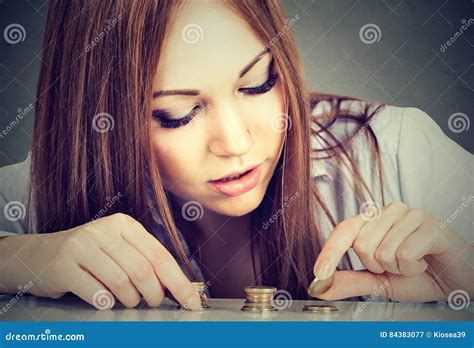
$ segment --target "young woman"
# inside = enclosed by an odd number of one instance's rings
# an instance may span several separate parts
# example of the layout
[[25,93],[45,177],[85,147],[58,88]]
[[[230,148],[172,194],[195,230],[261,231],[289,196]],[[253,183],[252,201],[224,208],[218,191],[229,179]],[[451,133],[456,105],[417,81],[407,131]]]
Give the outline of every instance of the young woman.
[[97,307],[97,293],[111,293],[127,307],[136,307],[142,296],[150,306],[159,306],[167,291],[183,305],[195,308],[192,280],[208,280],[210,297],[243,297],[245,285],[271,285],[288,291],[294,299],[307,298],[311,280],[334,278],[333,285],[318,297],[331,300],[370,295],[376,290],[388,299],[404,301],[446,300],[453,290],[462,290],[473,296],[473,233],[468,209],[447,220],[455,211],[472,201],[472,156],[446,137],[426,113],[419,110],[307,92],[301,62],[288,23],[277,1],[103,1],[51,1],[49,10],[37,96],[33,148],[25,162],[2,168],[2,237],[0,245],[0,277],[4,292],[15,292],[18,286],[32,281],[31,294],[57,298],[70,291]]

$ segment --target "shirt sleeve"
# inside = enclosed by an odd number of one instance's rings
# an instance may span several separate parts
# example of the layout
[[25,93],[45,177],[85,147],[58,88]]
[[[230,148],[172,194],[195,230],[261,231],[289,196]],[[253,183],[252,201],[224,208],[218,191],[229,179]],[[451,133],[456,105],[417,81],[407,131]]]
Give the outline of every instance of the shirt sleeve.
[[449,228],[461,235],[471,244],[474,239],[473,225],[474,207],[474,168],[473,155],[464,149],[448,137],[432,119],[429,115],[417,108],[405,108],[402,117],[399,137],[398,154],[399,181],[402,198],[411,208],[421,208],[442,222],[443,226]]
[[31,157],[31,152],[29,152],[27,158],[23,161],[19,163],[6,166],[0,168],[0,238],[10,235],[21,234],[27,233],[27,218],[33,216],[28,211],[28,198],[29,172]]

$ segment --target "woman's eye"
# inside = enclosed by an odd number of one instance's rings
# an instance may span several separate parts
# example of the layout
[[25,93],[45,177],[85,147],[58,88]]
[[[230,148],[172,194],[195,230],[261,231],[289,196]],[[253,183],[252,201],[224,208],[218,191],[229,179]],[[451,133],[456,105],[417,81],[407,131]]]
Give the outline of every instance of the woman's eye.
[[185,125],[189,123],[196,115],[200,111],[201,107],[200,105],[195,105],[188,114],[183,117],[178,119],[174,119],[167,111],[158,109],[159,110],[153,110],[152,113],[153,118],[159,122],[160,122],[161,127],[166,128],[177,128]]
[[277,82],[278,76],[274,70],[274,60],[271,61],[269,68],[269,76],[266,82],[265,81],[262,85],[255,87],[248,87],[240,88],[239,91],[245,94],[251,95],[262,94],[263,94],[271,90]]

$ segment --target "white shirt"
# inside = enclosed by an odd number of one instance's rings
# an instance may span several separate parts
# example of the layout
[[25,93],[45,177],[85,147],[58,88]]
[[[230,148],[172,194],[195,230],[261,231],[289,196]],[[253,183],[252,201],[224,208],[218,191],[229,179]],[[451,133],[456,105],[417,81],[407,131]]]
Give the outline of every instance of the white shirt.
[[[474,175],[473,156],[445,135],[429,115],[417,108],[386,106],[373,117],[370,124],[377,138],[380,151],[384,184],[385,204],[398,201],[406,203],[410,208],[421,208],[465,238],[468,243],[474,243],[473,223],[474,219],[474,190],[473,179]],[[351,174],[345,169],[336,169],[331,160],[318,159],[312,161],[312,174],[314,181],[336,222],[340,222],[361,212],[361,203],[357,201],[352,185]],[[0,168],[0,208],[4,213],[0,215],[0,236],[25,233],[26,222],[24,218],[14,221],[6,218],[5,210],[15,201],[21,202],[27,208],[26,194],[29,182],[31,151],[25,161]],[[354,160],[369,189],[373,192],[376,204],[381,202],[379,179],[373,160],[373,153],[363,130],[353,135]],[[355,124],[342,120],[336,122],[331,128],[338,139],[344,139],[352,134]],[[341,261],[341,268],[348,269],[361,270],[365,268],[353,251],[349,249],[344,261]],[[321,218],[322,211],[316,211],[323,243],[331,232],[332,227],[327,219]],[[361,110],[363,103],[356,101],[345,101],[342,106],[351,110]],[[316,115],[324,109],[324,102],[312,111]],[[159,239],[164,236],[164,230],[153,233]],[[192,259],[192,266],[202,275],[197,263]],[[320,142],[313,138],[311,146],[320,147]],[[186,241],[182,238],[185,248],[189,252]],[[30,214],[34,225],[34,214]]]

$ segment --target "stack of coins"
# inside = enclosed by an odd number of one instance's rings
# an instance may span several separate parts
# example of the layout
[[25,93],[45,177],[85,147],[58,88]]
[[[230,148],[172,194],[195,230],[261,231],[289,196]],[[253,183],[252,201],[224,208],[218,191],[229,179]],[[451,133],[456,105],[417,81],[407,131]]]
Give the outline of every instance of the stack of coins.
[[[207,297],[205,292],[206,286],[207,285],[203,282],[191,282],[193,286],[197,288],[200,299],[200,306],[197,310],[205,310],[210,309],[210,307],[207,303]],[[179,309],[183,309],[188,310],[188,309],[178,304],[177,308]],[[192,299],[190,300],[194,300],[196,299]]]
[[338,310],[336,306],[332,305],[319,305],[313,304],[315,305],[306,305],[303,307],[303,311],[305,312],[322,313],[326,313],[333,312]]
[[275,293],[277,289],[273,287],[259,286],[251,286],[246,288],[245,287],[246,296],[246,300],[244,306],[240,309],[243,311],[261,312],[266,311],[276,311],[277,309],[272,306],[272,300]]

